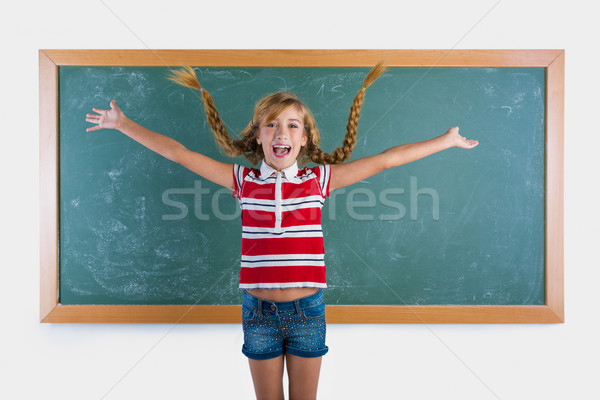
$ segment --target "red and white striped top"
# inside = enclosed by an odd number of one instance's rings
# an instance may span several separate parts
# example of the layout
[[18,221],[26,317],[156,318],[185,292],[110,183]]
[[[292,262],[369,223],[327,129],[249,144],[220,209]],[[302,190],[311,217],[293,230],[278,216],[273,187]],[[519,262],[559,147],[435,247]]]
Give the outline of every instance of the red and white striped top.
[[252,169],[235,164],[233,170],[235,185],[233,196],[240,201],[242,213],[242,248],[240,282],[239,288],[245,289],[268,288],[326,287],[323,237],[321,223],[321,211],[325,198],[329,196],[330,165],[299,169],[296,163],[288,168],[278,172],[263,162],[260,169]]

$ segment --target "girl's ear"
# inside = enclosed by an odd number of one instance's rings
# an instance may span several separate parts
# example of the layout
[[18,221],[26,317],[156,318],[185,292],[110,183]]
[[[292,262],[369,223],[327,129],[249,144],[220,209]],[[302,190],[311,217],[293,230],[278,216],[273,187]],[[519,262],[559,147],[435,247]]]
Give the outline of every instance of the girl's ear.
[[305,133],[302,137],[302,139],[301,146],[305,146],[308,141],[308,135],[305,131]]
[[259,137],[260,133],[259,125],[254,125],[254,122],[253,124],[254,136],[256,141],[259,146],[261,145],[261,141]]

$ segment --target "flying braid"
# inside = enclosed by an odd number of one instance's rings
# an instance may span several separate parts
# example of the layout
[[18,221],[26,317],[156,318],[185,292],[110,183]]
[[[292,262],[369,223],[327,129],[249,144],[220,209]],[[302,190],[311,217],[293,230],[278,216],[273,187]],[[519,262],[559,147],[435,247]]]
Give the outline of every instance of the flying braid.
[[315,150],[310,157],[313,162],[320,164],[334,164],[341,163],[349,158],[356,143],[357,130],[361,107],[364,100],[364,93],[367,88],[387,70],[383,65],[383,61],[381,61],[373,67],[368,74],[363,83],[363,87],[358,92],[354,99],[353,103],[350,110],[350,114],[348,119],[347,130],[342,146],[337,148],[330,154],[324,152],[317,146]]
[[211,96],[207,90],[202,87],[198,80],[193,68],[186,66],[179,70],[171,70],[171,75],[167,78],[178,84],[187,87],[201,91],[201,98],[204,104],[204,108],[207,116],[207,121],[211,127],[219,146],[224,150],[227,155],[235,157],[240,156],[253,151],[243,140],[232,140],[228,133],[226,128],[221,119]]

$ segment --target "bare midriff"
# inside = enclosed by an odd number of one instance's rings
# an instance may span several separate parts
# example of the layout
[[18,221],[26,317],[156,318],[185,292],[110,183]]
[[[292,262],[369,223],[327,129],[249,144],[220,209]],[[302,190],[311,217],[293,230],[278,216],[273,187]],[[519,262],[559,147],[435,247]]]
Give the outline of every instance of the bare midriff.
[[315,293],[320,289],[316,288],[287,288],[285,289],[248,289],[247,292],[253,296],[266,300],[279,302],[290,301],[309,296]]

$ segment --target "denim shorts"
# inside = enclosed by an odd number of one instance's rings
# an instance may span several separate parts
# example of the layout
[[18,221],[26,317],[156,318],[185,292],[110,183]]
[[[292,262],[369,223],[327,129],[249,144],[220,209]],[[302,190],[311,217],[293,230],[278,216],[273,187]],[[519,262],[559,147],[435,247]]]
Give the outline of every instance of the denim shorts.
[[242,351],[248,358],[259,360],[274,358],[285,354],[289,354],[302,357],[320,357],[328,352],[328,348],[325,344],[326,329],[325,316],[325,308],[322,289],[315,294],[292,301],[286,302],[277,302],[264,300],[253,296],[244,291],[242,313],[244,340]]

